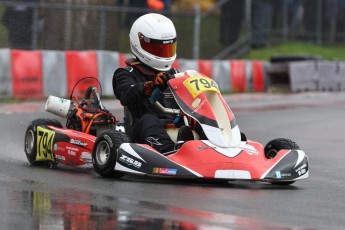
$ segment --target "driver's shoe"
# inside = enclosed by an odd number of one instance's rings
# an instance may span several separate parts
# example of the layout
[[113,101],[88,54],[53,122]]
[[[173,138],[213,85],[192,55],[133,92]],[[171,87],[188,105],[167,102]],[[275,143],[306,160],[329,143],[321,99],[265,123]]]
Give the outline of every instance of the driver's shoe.
[[194,140],[194,136],[192,131],[188,126],[182,125],[184,126],[181,126],[178,132],[177,139],[175,146],[175,150],[179,149],[185,142],[190,140]]

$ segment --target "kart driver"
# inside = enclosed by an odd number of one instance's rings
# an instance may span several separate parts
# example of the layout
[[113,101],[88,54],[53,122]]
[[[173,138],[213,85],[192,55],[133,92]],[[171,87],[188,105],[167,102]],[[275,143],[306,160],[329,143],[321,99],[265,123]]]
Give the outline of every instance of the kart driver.
[[[131,59],[126,60],[126,67],[117,69],[114,74],[112,83],[115,96],[120,100],[121,104],[127,108],[131,114],[132,120],[129,131],[125,130],[133,143],[144,143],[151,146],[161,153],[169,152],[174,150],[175,144],[169,136],[165,128],[166,122],[162,122],[162,118],[168,116],[154,110],[153,105],[149,102],[149,98],[156,87],[163,91],[167,88],[167,82],[171,77],[171,75],[179,72],[172,65],[176,58],[176,31],[174,25],[170,19],[160,14],[154,13],[149,13],[138,18],[132,25],[129,36],[131,50],[135,57]],[[192,139],[191,135],[193,136],[192,131],[186,126],[182,126],[179,131],[177,140]]]

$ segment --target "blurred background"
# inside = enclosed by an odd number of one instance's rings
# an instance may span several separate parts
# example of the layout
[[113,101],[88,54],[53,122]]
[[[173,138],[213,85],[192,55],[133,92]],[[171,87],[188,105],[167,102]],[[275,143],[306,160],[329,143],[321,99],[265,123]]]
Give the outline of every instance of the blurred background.
[[[0,48],[22,49],[33,50],[39,49],[50,50],[102,50],[117,51],[123,53],[130,53],[128,35],[132,22],[139,16],[148,12],[159,12],[171,18],[175,24],[178,35],[178,58],[197,59],[268,58],[260,55],[265,50],[274,47],[281,48],[277,52],[283,53],[284,49],[291,53],[296,50],[305,53],[316,53],[320,54],[322,49],[327,48],[325,54],[332,58],[341,58],[344,52],[342,45],[345,41],[345,0],[177,0],[49,0],[12,0],[10,1],[0,1]],[[252,57],[254,51],[257,55]]]

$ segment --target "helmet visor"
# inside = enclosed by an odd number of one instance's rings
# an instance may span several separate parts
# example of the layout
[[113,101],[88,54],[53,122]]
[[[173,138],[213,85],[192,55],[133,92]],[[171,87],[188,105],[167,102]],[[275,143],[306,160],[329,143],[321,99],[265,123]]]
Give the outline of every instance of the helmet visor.
[[145,36],[141,33],[138,34],[140,43],[142,49],[151,54],[158,57],[167,58],[173,57],[176,53],[176,38],[165,40],[152,39]]

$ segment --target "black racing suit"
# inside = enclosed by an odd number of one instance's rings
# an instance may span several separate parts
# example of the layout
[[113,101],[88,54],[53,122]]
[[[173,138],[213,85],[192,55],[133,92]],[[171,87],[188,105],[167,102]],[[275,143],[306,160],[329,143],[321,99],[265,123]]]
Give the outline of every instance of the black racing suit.
[[[165,128],[165,123],[168,123],[169,116],[156,111],[148,99],[150,96],[145,91],[144,83],[148,81],[152,81],[155,76],[159,72],[142,63],[137,59],[130,59],[126,61],[127,66],[116,70],[113,77],[113,88],[116,98],[120,100],[121,104],[127,108],[131,114],[132,120],[130,128],[126,131],[132,142],[137,143],[143,143],[148,144],[161,153],[168,152],[174,150],[175,143],[170,138]],[[165,73],[173,75],[179,71],[173,68]]]

